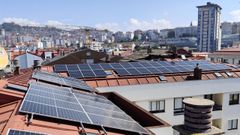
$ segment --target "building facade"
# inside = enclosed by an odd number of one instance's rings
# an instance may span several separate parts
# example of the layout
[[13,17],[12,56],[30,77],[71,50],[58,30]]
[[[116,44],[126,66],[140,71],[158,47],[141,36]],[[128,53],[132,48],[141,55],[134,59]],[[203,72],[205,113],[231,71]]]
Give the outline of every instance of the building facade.
[[192,98],[209,99],[215,102],[213,109],[212,116],[212,120],[213,126],[218,128],[224,131],[226,135],[237,135],[240,131],[240,125],[236,123],[240,120],[239,112],[240,110],[239,108],[240,104],[239,95],[239,87],[238,89],[239,78],[235,78],[233,79],[227,79],[207,80],[191,81],[171,83],[150,84],[125,86],[111,87],[107,87],[97,88],[100,92],[114,91],[126,98],[135,103],[146,110],[153,113],[156,116],[164,120],[173,126],[183,124],[184,120],[184,109],[183,100],[186,98]]
[[207,5],[200,6],[196,7],[198,8],[198,46],[199,51],[204,52],[213,52],[221,49],[221,24],[220,20],[221,16],[221,8],[219,5],[208,2]]

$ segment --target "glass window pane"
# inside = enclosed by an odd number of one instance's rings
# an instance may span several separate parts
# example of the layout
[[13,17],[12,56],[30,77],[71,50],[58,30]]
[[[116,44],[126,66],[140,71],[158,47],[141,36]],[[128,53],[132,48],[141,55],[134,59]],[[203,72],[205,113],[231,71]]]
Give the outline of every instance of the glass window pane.
[[174,105],[175,109],[183,108],[182,107],[182,98],[176,98],[175,101],[175,107]]
[[164,101],[161,101],[160,104],[160,110],[165,110],[165,105]]

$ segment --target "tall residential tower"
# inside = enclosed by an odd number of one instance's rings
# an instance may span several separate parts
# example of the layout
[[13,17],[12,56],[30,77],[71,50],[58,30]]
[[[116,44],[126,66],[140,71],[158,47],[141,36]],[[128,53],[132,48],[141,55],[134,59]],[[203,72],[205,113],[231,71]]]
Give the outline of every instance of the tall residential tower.
[[198,8],[198,46],[199,51],[204,52],[213,52],[221,49],[221,24],[220,20],[221,14],[221,9],[222,9],[219,5],[208,2],[207,5],[200,6],[196,7]]

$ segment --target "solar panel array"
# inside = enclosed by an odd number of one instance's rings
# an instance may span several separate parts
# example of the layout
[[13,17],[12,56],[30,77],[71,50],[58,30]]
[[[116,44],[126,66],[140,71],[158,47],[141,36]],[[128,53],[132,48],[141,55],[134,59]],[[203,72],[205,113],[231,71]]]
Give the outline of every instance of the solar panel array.
[[48,135],[43,133],[38,133],[30,131],[26,131],[20,130],[11,129],[9,130],[7,135]]
[[33,73],[32,78],[35,78],[36,79],[45,81],[54,83],[66,86],[71,86],[69,87],[77,88],[88,91],[92,91],[92,88],[88,86],[85,82],[78,79],[73,78],[69,77],[65,77],[59,76],[59,75],[55,73],[51,73],[42,71],[37,71]]
[[37,115],[54,118],[66,120],[88,124],[100,126],[127,131],[144,134],[148,134],[145,129],[136,122],[119,108],[110,101],[104,97],[99,95],[87,93],[81,93],[78,91],[74,91],[70,88],[54,86],[55,85],[44,84],[37,82],[31,82],[28,91],[20,108],[20,112]]
[[103,71],[106,70],[113,70],[120,76],[126,76],[130,75],[134,76],[141,75],[162,74],[178,73],[191,72],[193,71],[196,66],[198,62],[200,67],[203,71],[213,71],[228,70],[231,68],[227,66],[222,64],[214,64],[210,63],[207,61],[179,61],[175,62],[159,61],[144,61],[142,62],[131,62],[115,63],[111,63],[89,64],[71,64],[65,65],[63,64],[59,65],[59,64],[54,66],[55,73],[56,72],[68,72],[68,74],[72,77],[78,78],[99,77],[105,77],[108,75]]

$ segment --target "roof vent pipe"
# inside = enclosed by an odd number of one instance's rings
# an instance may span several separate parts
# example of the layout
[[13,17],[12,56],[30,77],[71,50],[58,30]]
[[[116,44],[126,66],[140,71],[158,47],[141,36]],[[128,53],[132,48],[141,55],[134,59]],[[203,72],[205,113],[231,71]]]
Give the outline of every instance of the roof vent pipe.
[[194,80],[201,80],[202,78],[202,69],[199,68],[199,64],[197,63],[195,68],[194,69]]
[[18,60],[14,60],[13,62],[14,68],[14,75],[19,75],[20,73],[19,61]]

